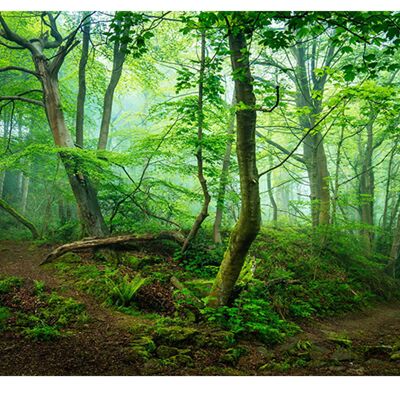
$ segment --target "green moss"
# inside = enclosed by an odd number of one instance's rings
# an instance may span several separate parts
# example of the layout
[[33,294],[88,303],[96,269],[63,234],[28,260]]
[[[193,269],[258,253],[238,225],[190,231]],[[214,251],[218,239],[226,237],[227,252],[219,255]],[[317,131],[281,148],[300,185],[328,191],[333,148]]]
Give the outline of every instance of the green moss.
[[77,254],[72,252],[68,252],[59,257],[57,263],[64,263],[71,264],[69,263],[75,264],[81,262],[81,257]]
[[172,344],[170,345],[178,344],[182,344],[189,341],[193,340],[199,333],[197,329],[192,328],[188,327],[172,326],[160,326],[156,331],[156,338],[157,342],[161,343]]

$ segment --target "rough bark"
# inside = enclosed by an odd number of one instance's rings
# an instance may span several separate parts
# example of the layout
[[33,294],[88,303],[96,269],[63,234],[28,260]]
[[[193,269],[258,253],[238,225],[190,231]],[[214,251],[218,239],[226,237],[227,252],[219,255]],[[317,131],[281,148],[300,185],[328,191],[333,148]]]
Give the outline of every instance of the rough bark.
[[[109,83],[104,97],[102,118],[98,143],[98,149],[103,150],[107,148],[108,139],[112,112],[113,102],[115,90],[119,82],[122,73],[123,65],[125,61],[127,48],[127,40],[116,40],[114,43],[113,56],[113,66]],[[123,35],[123,39],[129,34],[129,29],[126,29]]]
[[[108,230],[105,224],[98,201],[96,193],[88,177],[79,172],[79,166],[76,159],[72,155],[60,152],[60,157],[65,167],[71,187],[77,202],[79,213],[85,232],[90,235],[103,236],[107,234]],[[38,73],[40,74],[44,94],[46,114],[52,131],[55,143],[58,147],[65,148],[75,148],[72,138],[66,125],[60,99],[58,77],[50,71],[47,61],[43,55],[34,56],[34,60]]]
[[[307,169],[310,185],[310,195],[312,220],[313,226],[330,223],[330,203],[329,180],[329,174],[323,140],[321,132],[317,132],[312,135],[308,135],[304,142],[304,161]],[[326,75],[317,79],[311,70],[311,74],[313,82],[310,82],[307,71],[306,58],[306,53],[304,45],[299,45],[293,50],[296,60],[296,76],[295,83],[297,88],[296,101],[296,106],[302,109],[306,107],[310,109],[310,114],[303,114],[299,116],[299,122],[301,127],[305,130],[312,128],[315,124],[315,117],[320,114],[322,106],[322,97],[326,81]],[[326,55],[327,65],[331,62],[333,55],[333,47],[329,47]],[[313,99],[311,94],[312,90],[320,92],[320,99]],[[316,63],[314,51],[311,56],[311,63]]]
[[[2,27],[0,36],[30,51],[36,71],[31,71],[41,82],[44,102],[35,102],[44,106],[49,124],[56,146],[62,148],[75,148],[74,143],[65,122],[59,91],[58,73],[67,55],[78,43],[75,36],[78,30],[63,38],[58,30],[56,20],[51,12],[43,12],[41,15],[42,21],[46,21],[46,26],[50,26],[50,32],[46,32],[39,37],[29,40],[12,31],[0,13],[0,23]],[[90,234],[101,236],[107,234],[108,230],[104,222],[96,194],[88,178],[79,171],[79,166],[73,156],[61,152],[60,157],[64,164],[79,210],[82,222],[86,231]],[[50,60],[45,56],[45,49],[57,49],[55,54]]]
[[204,78],[205,70],[206,42],[205,33],[203,32],[201,36],[201,45],[200,68],[199,76],[198,97],[198,126],[197,133],[198,145],[196,154],[197,164],[197,174],[203,193],[203,202],[202,207],[182,247],[182,253],[184,253],[188,248],[191,242],[196,236],[202,224],[208,215],[208,209],[211,198],[206,179],[204,175],[204,170],[203,166],[204,162],[203,157],[203,144],[202,146],[203,134],[204,117],[203,106]]
[[28,176],[24,175],[23,176],[22,186],[21,203],[21,211],[23,215],[26,211],[28,195],[29,191],[29,187],[30,179]]
[[274,224],[276,224],[278,219],[278,209],[277,204],[274,197],[272,190],[272,171],[271,171],[267,173],[267,186],[268,194],[271,205],[273,211],[272,220]]
[[101,238],[91,237],[78,241],[62,245],[58,247],[46,256],[44,260],[40,263],[43,264],[48,263],[53,261],[65,253],[73,251],[81,251],[96,248],[128,249],[135,248],[142,242],[165,240],[171,240],[180,243],[184,242],[182,236],[178,233],[171,231],[172,232],[165,231],[167,232],[161,232],[156,235],[146,234],[148,235],[122,235],[118,236]]
[[374,235],[370,228],[373,226],[374,220],[373,216],[374,196],[374,172],[372,167],[373,145],[373,126],[375,118],[375,114],[371,114],[370,120],[366,127],[367,133],[367,141],[362,161],[362,172],[360,176],[359,187],[359,193],[360,211],[361,221],[365,228],[361,230],[362,239],[366,250],[369,252],[372,250]]
[[[82,29],[83,31],[81,56],[79,64],[78,81],[77,109],[76,114],[76,143],[79,147],[83,148],[84,142],[83,144],[84,120],[85,110],[84,110],[86,94],[86,67],[88,59],[89,50],[90,32],[91,25],[90,21],[90,17],[88,17],[85,22]],[[85,16],[89,13],[84,13]]]
[[253,88],[253,80],[250,69],[249,60],[249,52],[243,31],[235,26],[235,31],[229,30],[228,35],[232,68],[234,76],[237,103],[243,106],[236,111],[237,152],[240,180],[241,207],[238,221],[232,230],[228,246],[211,292],[209,304],[213,306],[227,305],[246,258],[249,249],[260,230],[261,216],[258,172],[256,162],[256,116],[255,105],[256,101]]
[[399,255],[400,247],[400,212],[398,215],[397,224],[394,235],[391,248],[389,259],[387,267],[388,270],[392,275],[394,279],[396,276],[396,266]]
[[234,109],[236,96],[234,91],[232,100],[231,104],[232,108],[231,110],[228,128],[228,139],[226,145],[222,168],[221,172],[219,185],[217,197],[216,212],[213,227],[213,239],[214,243],[218,244],[222,243],[221,232],[221,227],[225,200],[226,188],[228,181],[232,147],[234,139],[235,119],[235,114]]
[[33,239],[37,239],[40,237],[39,233],[37,229],[32,222],[29,221],[29,220],[16,210],[7,203],[4,200],[0,199],[0,208],[2,209],[11,215],[19,222],[29,229],[31,231]]

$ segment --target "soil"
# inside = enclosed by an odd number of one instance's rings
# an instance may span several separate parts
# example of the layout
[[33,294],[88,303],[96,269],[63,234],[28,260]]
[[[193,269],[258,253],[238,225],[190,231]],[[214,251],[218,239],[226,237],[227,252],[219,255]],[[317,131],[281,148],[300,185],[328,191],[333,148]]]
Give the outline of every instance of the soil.
[[[138,323],[146,323],[145,318],[124,314],[101,305],[92,297],[75,289],[62,281],[51,270],[38,266],[50,249],[49,247],[36,248],[29,243],[13,242],[0,242],[0,274],[44,281],[47,287],[55,289],[62,295],[69,296],[84,304],[90,317],[89,321],[75,334],[49,342],[34,342],[6,331],[0,333],[0,375],[143,375],[147,373],[141,362],[131,352],[131,335],[128,329]],[[247,350],[232,367],[224,368],[219,364],[213,369],[204,369],[200,359],[191,369],[182,369],[181,374],[186,375],[231,374],[238,375],[400,375],[400,361],[395,360],[393,356],[400,344],[400,304],[391,304],[379,304],[372,308],[343,316],[321,321],[311,320],[302,326],[302,332],[274,349],[269,349],[252,341],[245,341],[239,344]],[[162,374],[169,374],[169,370],[164,370]],[[295,360],[305,360],[302,364]]]

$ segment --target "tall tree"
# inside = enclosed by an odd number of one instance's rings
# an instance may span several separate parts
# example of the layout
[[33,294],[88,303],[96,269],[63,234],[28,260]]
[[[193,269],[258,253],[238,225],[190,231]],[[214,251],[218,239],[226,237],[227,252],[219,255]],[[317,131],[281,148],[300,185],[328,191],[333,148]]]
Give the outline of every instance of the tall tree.
[[[58,73],[67,55],[79,42],[75,39],[79,28],[63,38],[57,27],[58,13],[55,17],[50,11],[41,14],[42,23],[49,28],[49,31],[43,32],[39,37],[28,39],[21,36],[10,28],[2,15],[0,13],[0,23],[2,27],[0,36],[12,43],[11,47],[28,50],[30,54],[35,67],[35,71],[11,65],[9,68],[27,73],[36,77],[41,83],[43,94],[43,101],[36,100],[21,96],[1,96],[0,100],[13,100],[26,102],[44,107],[49,125],[52,132],[55,144],[58,148],[74,149],[75,146],[70,133],[66,124],[60,96]],[[102,236],[108,233],[101,211],[96,193],[88,177],[80,171],[78,160],[70,153],[59,151],[60,157],[65,167],[71,187],[78,205],[80,217],[86,232],[91,235]],[[46,54],[46,50],[56,50],[55,55],[49,59]]]

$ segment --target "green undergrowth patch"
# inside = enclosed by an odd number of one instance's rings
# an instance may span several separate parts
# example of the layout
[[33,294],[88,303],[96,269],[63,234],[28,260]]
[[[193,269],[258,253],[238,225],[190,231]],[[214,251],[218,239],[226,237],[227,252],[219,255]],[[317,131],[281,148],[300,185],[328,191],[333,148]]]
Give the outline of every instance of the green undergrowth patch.
[[0,277],[0,330],[7,331],[18,335],[22,335],[33,340],[40,340],[45,341],[52,340],[67,334],[71,333],[80,326],[88,321],[88,316],[85,311],[85,306],[73,299],[58,295],[56,292],[48,290],[43,282],[39,281],[26,280],[16,277]]

